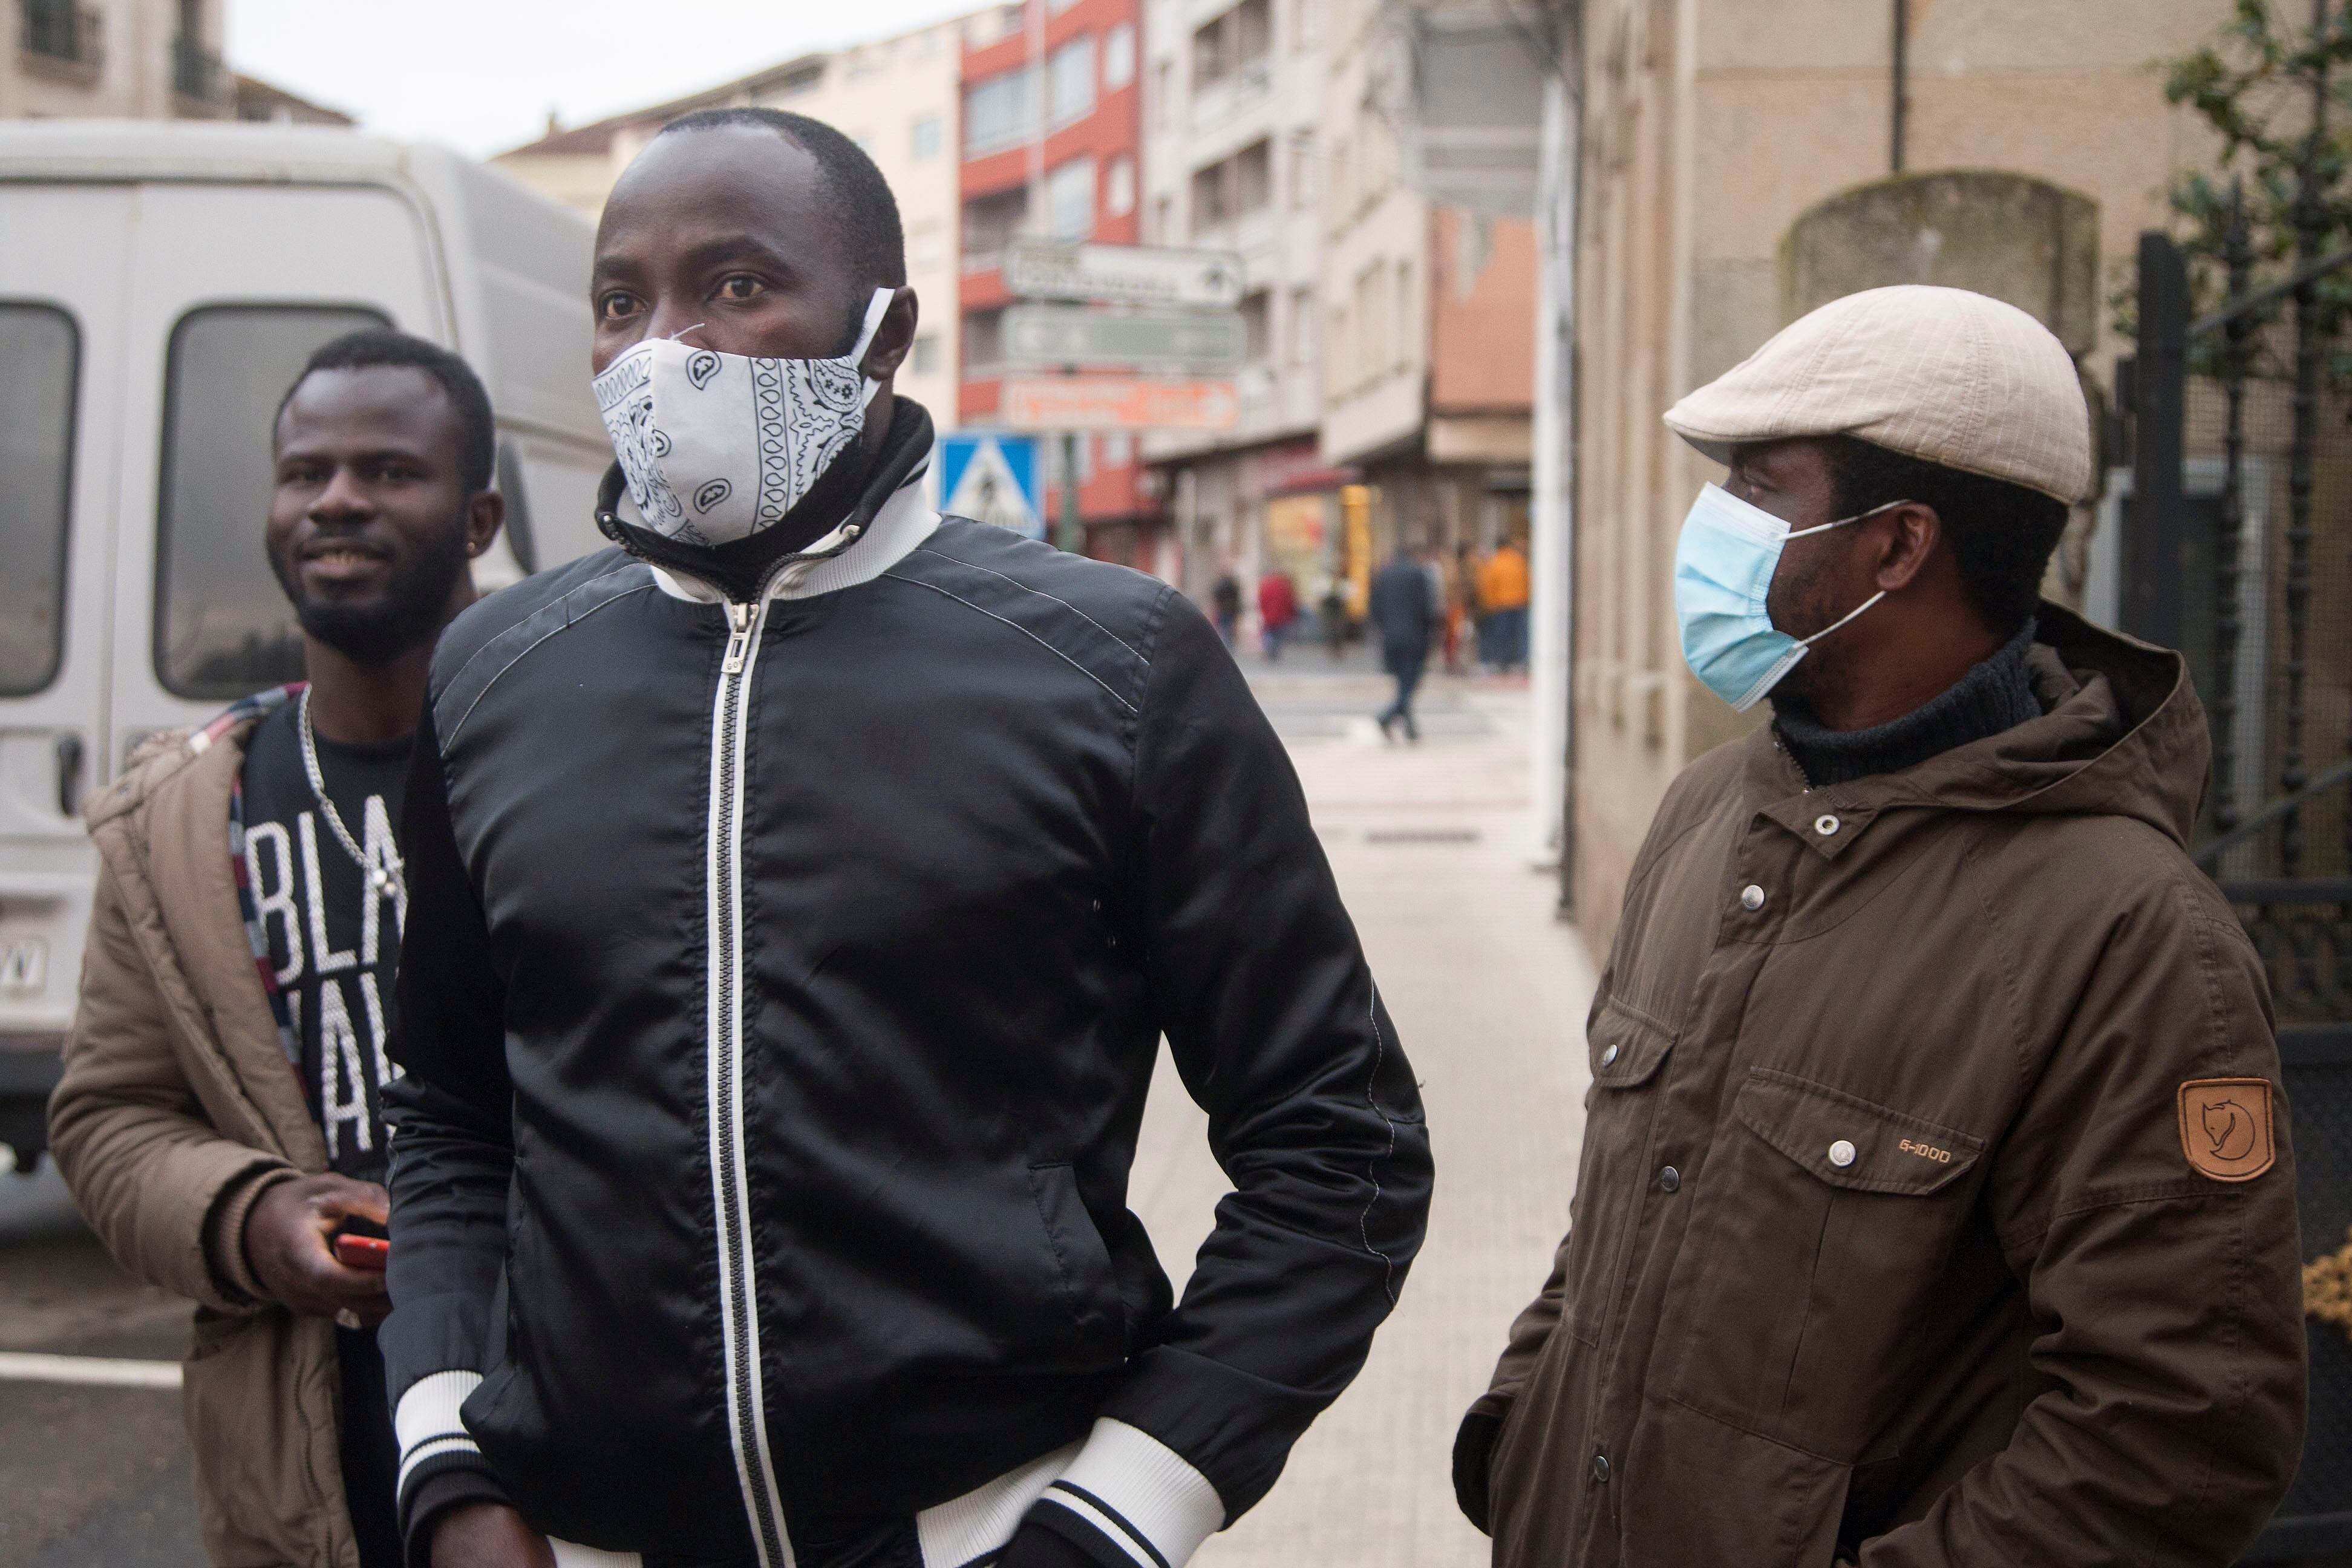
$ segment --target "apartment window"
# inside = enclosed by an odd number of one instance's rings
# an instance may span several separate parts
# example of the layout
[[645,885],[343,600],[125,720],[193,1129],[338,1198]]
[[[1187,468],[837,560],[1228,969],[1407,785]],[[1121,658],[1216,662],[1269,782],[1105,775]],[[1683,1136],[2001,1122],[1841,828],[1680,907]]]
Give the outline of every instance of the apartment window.
[[1305,211],[1312,208],[1319,193],[1319,172],[1317,162],[1317,142],[1313,131],[1299,131],[1292,133],[1288,142],[1290,205],[1294,210]]
[[935,374],[940,367],[940,344],[937,333],[919,333],[912,347],[910,368],[912,373],[918,374]]
[[1127,86],[1134,79],[1136,68],[1136,36],[1133,25],[1122,22],[1112,28],[1104,37],[1102,68],[1102,84],[1105,91],[1117,90]]
[[1192,37],[1193,86],[1196,91],[1263,62],[1270,52],[1272,41],[1271,0],[1244,0],[1240,4],[1195,29]]
[[909,136],[909,154],[915,161],[924,161],[937,156],[941,150],[942,130],[940,118],[936,115],[920,117],[911,123]]
[[944,227],[937,222],[926,222],[910,228],[906,235],[907,258],[910,269],[920,270],[943,267],[947,261]]
[[1239,305],[1244,330],[1244,360],[1252,364],[1263,363],[1270,357],[1271,341],[1271,294],[1265,290],[1256,290],[1245,295]]
[[1244,68],[1265,59],[1272,51],[1272,26],[1271,0],[1244,0],[1232,14],[1235,26],[1237,63]]
[[1133,461],[1133,438],[1127,432],[1111,432],[1102,436],[1102,464],[1107,468],[1116,468],[1127,466]]
[[1406,368],[1412,356],[1412,343],[1418,312],[1413,290],[1414,270],[1411,263],[1401,261],[1396,265],[1394,280],[1393,338],[1393,364],[1400,373]]
[[1108,165],[1106,176],[1104,199],[1107,215],[1113,217],[1125,216],[1134,209],[1136,195],[1135,166],[1132,158],[1123,154],[1115,158]]
[[1035,79],[1034,73],[1025,66],[967,88],[964,97],[963,148],[968,157],[1014,145],[1028,138],[1034,127]]
[[1287,359],[1292,367],[1305,367],[1314,357],[1314,333],[1315,313],[1313,290],[1300,287],[1292,290],[1289,303],[1288,319],[1289,338]]
[[1049,16],[1059,15],[1071,7],[1078,0],[1049,0],[1047,10]]
[[1048,173],[1045,183],[1046,216],[1051,237],[1061,242],[1082,240],[1093,231],[1095,214],[1095,164],[1091,155],[1068,161]]
[[1325,385],[1327,397],[1336,401],[1345,396],[1352,387],[1352,340],[1349,312],[1345,306],[1334,306],[1329,312],[1326,341],[1328,351],[1325,359]]
[[965,375],[992,373],[1003,363],[1001,310],[966,315],[962,321],[961,365]]
[[[0,390],[0,557],[10,564],[0,575],[0,694],[20,696],[41,690],[56,678],[61,661],[79,340],[77,327],[63,311],[46,305],[0,304],[0,363],[10,367]],[[255,511],[240,519],[249,530]]]
[[1026,186],[1017,186],[1010,190],[967,202],[963,209],[962,253],[966,270],[995,266],[1005,249],[1024,227],[1029,218]]
[[273,576],[255,570],[254,521],[265,514],[274,482],[269,434],[279,399],[314,350],[348,331],[391,324],[375,310],[301,306],[232,306],[200,308],[179,319],[167,351],[163,472],[159,496],[153,659],[164,688],[184,698],[224,700],[303,675],[301,632]]
[[1069,124],[1091,111],[1096,101],[1095,40],[1091,33],[1073,38],[1053,52],[1048,63],[1048,101],[1052,125],[1057,127]]
[[1192,177],[1192,223],[1194,234],[1267,207],[1271,200],[1271,142],[1262,139],[1224,160],[1195,172]]

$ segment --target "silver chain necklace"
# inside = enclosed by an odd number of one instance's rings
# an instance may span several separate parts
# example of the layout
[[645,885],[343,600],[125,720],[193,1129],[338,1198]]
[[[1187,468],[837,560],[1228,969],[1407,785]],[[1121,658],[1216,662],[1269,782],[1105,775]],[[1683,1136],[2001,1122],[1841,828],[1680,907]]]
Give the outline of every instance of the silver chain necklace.
[[389,865],[373,865],[346,826],[328,795],[320,763],[310,710],[310,689],[306,686],[298,704],[298,719],[305,772],[330,832],[362,872],[374,897],[394,896],[405,906],[404,865],[395,846],[386,845]]

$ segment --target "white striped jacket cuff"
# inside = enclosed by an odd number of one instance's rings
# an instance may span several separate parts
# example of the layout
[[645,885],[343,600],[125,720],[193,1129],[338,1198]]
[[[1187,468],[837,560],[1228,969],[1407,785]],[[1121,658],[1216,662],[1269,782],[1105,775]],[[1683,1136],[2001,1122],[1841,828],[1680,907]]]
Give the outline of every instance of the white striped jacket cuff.
[[1137,1568],[1182,1568],[1206,1539],[1225,1523],[1225,1510],[1213,1484],[1178,1453],[1138,1428],[1110,1418],[1098,1418],[1080,1451],[1039,1498],[1040,1504],[1057,1506],[1076,1516],[1127,1556]]
[[431,1374],[417,1381],[402,1395],[394,1414],[394,1427],[401,1456],[396,1490],[404,1497],[415,1468],[430,1460],[459,1452],[479,1456],[478,1447],[467,1432],[460,1415],[460,1405],[483,1380],[482,1374],[472,1371],[452,1370]]

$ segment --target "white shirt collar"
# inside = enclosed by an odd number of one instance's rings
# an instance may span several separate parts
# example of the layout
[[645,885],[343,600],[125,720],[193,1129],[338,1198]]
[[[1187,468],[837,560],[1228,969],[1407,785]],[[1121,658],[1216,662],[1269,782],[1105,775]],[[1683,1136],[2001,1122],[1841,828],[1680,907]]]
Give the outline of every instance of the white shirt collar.
[[[777,574],[768,585],[766,597],[786,599],[807,598],[844,589],[878,577],[919,545],[940,524],[940,515],[925,502],[919,468],[874,515],[863,539],[839,555],[795,563]],[[658,587],[673,598],[715,604],[724,597],[718,589],[694,577],[656,565],[652,568]],[[811,553],[829,550],[841,543],[845,522],[806,547]]]

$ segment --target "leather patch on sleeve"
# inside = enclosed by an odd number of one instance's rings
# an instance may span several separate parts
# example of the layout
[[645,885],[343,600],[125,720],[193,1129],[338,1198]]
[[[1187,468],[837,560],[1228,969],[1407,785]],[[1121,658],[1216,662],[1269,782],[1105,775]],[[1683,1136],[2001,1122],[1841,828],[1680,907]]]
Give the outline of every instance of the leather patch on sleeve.
[[2178,1094],[2179,1132],[2185,1158],[2193,1170],[2213,1180],[2231,1183],[2249,1181],[2269,1170],[2275,1158],[2272,1086],[2265,1078],[2195,1079],[2181,1083]]

